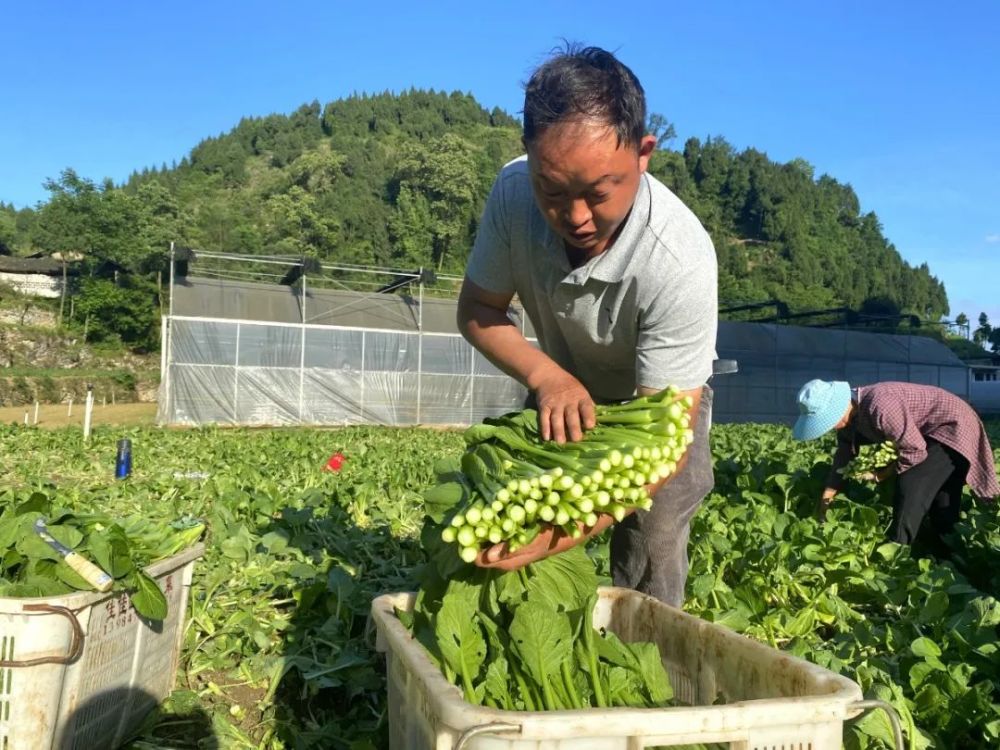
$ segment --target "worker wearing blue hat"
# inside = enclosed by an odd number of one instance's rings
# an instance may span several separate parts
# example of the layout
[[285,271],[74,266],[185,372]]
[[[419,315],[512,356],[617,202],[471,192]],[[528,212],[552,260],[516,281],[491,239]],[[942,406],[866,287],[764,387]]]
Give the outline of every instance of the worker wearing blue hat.
[[991,448],[983,426],[976,412],[958,396],[935,386],[901,382],[883,382],[853,389],[846,381],[809,380],[800,390],[797,398],[800,414],[793,427],[793,437],[799,440],[813,440],[833,429],[838,430],[838,448],[816,512],[821,519],[843,483],[840,470],[858,453],[859,446],[892,441],[898,456],[895,463],[871,476],[878,482],[897,474],[893,518],[888,538],[903,544],[913,543],[926,516],[929,522],[923,532],[931,546],[941,549],[941,535],[950,531],[959,517],[963,487],[968,484],[976,498],[989,502],[1000,494]]

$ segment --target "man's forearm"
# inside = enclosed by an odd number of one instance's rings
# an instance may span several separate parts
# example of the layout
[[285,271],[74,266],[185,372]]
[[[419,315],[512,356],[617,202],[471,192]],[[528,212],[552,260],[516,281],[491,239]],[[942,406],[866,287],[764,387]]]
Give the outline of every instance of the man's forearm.
[[479,303],[470,302],[465,305],[463,318],[460,322],[460,330],[464,337],[493,364],[531,390],[537,389],[539,376],[547,369],[559,366],[539,349],[533,347],[504,312]]

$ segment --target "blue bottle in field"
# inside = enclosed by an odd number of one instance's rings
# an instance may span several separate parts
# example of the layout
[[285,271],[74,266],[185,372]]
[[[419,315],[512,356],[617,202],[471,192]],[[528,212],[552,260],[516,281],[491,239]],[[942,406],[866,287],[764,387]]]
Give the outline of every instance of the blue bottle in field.
[[132,462],[131,441],[126,438],[118,441],[115,474],[116,479],[124,479],[130,475],[132,466]]

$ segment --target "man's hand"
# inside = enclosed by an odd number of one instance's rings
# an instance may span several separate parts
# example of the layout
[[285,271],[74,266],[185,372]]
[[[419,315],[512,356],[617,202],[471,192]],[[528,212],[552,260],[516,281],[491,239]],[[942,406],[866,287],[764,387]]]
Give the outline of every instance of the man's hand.
[[554,440],[560,443],[582,440],[584,430],[592,428],[596,424],[593,401],[581,383],[540,350],[530,344],[507,314],[513,295],[489,292],[466,278],[459,297],[457,323],[464,337],[493,364],[519,381],[535,394],[538,405],[540,435],[545,440]]
[[538,409],[539,429],[542,440],[553,440],[558,443],[576,442],[582,439],[584,431],[591,429],[596,425],[595,405],[585,387],[574,377],[557,366],[549,367],[534,387]]

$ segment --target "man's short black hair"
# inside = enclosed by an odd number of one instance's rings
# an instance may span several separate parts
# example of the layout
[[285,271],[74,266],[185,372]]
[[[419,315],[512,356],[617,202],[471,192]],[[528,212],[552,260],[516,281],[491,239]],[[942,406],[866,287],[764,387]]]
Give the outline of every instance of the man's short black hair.
[[568,43],[533,73],[525,87],[525,99],[523,112],[525,144],[530,144],[552,125],[573,121],[593,121],[606,123],[615,130],[619,145],[638,146],[646,130],[646,103],[643,88],[634,73],[611,53],[598,47],[587,47]]

